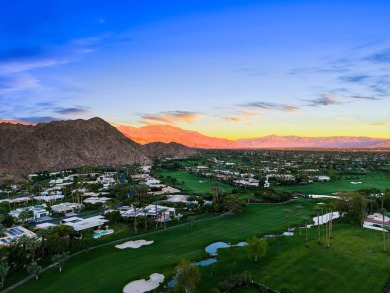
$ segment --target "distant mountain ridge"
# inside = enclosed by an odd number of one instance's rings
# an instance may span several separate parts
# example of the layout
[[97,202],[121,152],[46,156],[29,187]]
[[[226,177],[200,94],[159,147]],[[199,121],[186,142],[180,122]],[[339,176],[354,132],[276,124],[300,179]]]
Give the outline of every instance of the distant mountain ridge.
[[166,143],[175,142],[191,147],[197,148],[226,149],[254,149],[277,148],[365,148],[369,149],[382,148],[390,148],[390,139],[363,137],[337,136],[329,137],[311,137],[289,136],[283,136],[273,135],[255,138],[231,140],[207,136],[197,132],[186,130],[168,125],[160,125],[149,125],[138,128],[127,126],[119,126],[116,128],[129,138],[141,144],[145,144],[153,142],[162,142]]
[[0,123],[0,174],[26,174],[46,170],[60,170],[70,168],[86,166],[107,166],[133,164],[150,164],[157,152],[172,157],[186,156],[196,153],[196,151],[182,145],[174,144],[162,144],[146,146],[141,145],[126,137],[114,127],[102,119],[97,117],[87,120],[77,119],[79,120],[56,121],[34,125],[27,125],[7,123]]

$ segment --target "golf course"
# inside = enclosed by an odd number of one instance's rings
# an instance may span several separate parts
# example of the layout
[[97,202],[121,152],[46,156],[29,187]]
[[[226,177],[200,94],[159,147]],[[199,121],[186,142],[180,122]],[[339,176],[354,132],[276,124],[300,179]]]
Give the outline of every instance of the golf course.
[[[298,204],[302,206],[301,214],[313,217],[315,213],[313,207],[319,200],[300,199],[281,204],[258,204],[248,205],[241,214],[216,216],[196,221],[191,231],[186,222],[180,225],[170,227],[166,230],[152,230],[148,233],[131,238],[134,240],[141,239],[149,241],[154,240],[153,244],[136,249],[116,249],[115,245],[126,241],[128,237],[121,242],[111,243],[80,254],[67,260],[61,273],[54,267],[40,274],[38,280],[32,279],[16,288],[11,292],[121,292],[128,282],[140,279],[148,279],[151,274],[156,273],[166,276],[161,288],[175,275],[174,268],[182,258],[188,258],[195,262],[210,257],[204,250],[209,244],[219,241],[235,243],[246,240],[253,235],[260,236],[267,234],[281,234],[287,230],[285,209],[290,208],[289,226],[296,227],[294,236],[287,237],[283,236],[268,239],[269,247],[266,255],[257,262],[249,259],[245,247],[235,247],[231,249],[220,249],[217,263],[200,268],[202,277],[198,287],[199,292],[207,292],[231,274],[247,271],[251,273],[254,280],[278,291],[285,287],[295,292],[379,292],[389,279],[390,259],[388,252],[383,252],[382,233],[347,224],[334,224],[333,238],[329,249],[317,243],[317,227],[308,228],[309,248],[305,246],[305,228],[301,229],[302,236],[299,235],[297,214],[294,208]],[[236,292],[256,292],[246,287]]]

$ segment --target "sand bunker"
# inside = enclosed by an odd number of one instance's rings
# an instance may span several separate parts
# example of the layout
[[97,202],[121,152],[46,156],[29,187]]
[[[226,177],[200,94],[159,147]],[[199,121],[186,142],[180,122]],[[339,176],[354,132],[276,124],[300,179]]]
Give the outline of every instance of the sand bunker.
[[116,245],[115,247],[119,249],[131,248],[135,249],[140,247],[144,245],[149,245],[153,243],[155,241],[138,240],[136,241],[129,241],[122,244]]
[[155,273],[151,275],[149,280],[142,279],[131,282],[124,287],[123,292],[126,293],[142,293],[147,292],[156,288],[164,281],[164,275],[156,273]]

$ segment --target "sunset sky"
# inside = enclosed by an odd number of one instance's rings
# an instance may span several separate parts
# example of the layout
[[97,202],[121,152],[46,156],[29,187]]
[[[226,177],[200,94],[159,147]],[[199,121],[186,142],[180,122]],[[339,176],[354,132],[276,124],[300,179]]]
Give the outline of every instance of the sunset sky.
[[21,0],[3,2],[0,13],[0,119],[19,120],[35,123],[55,120],[100,117],[114,124],[141,126],[149,124],[168,124],[218,137],[237,138],[271,135],[330,136],[338,135],[383,137],[390,138],[390,1],[321,1],[254,1],[244,0],[126,1]]

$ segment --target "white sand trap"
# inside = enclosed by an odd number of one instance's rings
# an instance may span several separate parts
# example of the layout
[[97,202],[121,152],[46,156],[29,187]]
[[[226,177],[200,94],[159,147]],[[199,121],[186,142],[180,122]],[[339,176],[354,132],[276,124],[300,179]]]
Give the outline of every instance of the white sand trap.
[[116,245],[115,247],[119,249],[131,248],[136,249],[144,245],[149,245],[153,243],[154,243],[154,241],[138,240],[136,241],[129,241],[122,244]]
[[164,281],[164,275],[156,273],[155,273],[151,275],[149,280],[142,279],[131,282],[124,287],[123,292],[126,293],[142,293],[147,292],[154,289],[158,287],[160,283]]

